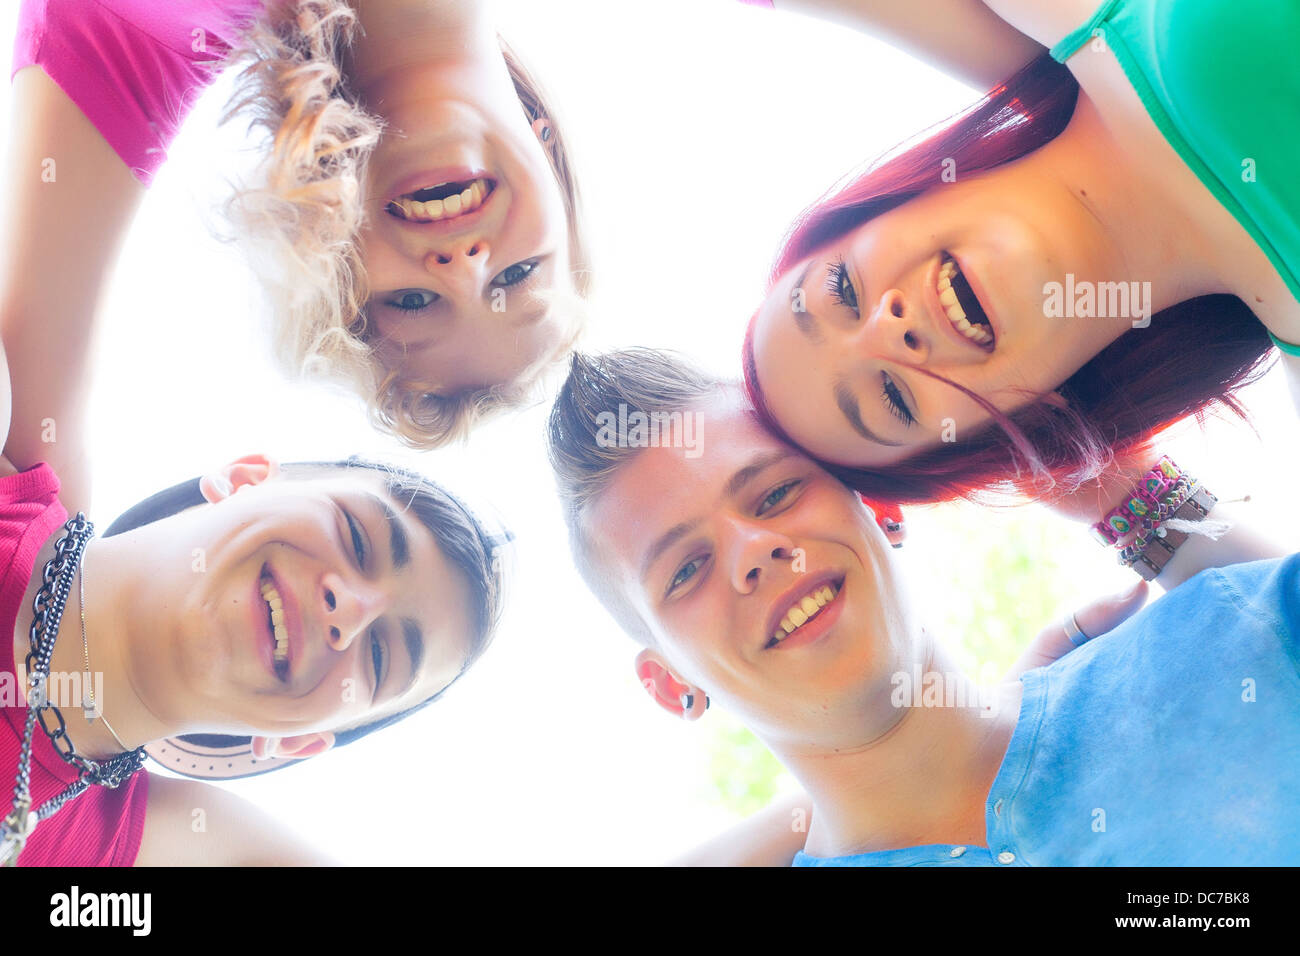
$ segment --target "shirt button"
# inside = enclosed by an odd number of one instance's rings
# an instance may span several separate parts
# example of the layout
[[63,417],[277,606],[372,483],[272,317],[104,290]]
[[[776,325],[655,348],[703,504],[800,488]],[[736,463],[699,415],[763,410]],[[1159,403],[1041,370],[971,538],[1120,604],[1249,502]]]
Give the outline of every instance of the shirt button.
[[1015,861],[1015,856],[1012,852],[1004,850],[997,855],[997,860],[1000,864],[1009,865]]
[[954,858],[962,857],[965,853],[967,848],[963,846],[959,846],[953,848],[950,852],[950,856]]

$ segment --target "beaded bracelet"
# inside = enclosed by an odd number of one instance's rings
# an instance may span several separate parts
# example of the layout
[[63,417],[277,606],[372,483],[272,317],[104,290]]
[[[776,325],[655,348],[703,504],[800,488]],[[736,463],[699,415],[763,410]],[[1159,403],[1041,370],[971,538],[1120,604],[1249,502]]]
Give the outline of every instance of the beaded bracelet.
[[1162,456],[1155,466],[1146,474],[1128,498],[1090,528],[1093,537],[1105,546],[1118,545],[1119,541],[1134,531],[1136,525],[1142,525],[1151,513],[1159,508],[1160,502],[1184,475],[1175,463],[1166,456]]
[[[1188,538],[1188,532],[1165,527],[1171,518],[1185,521],[1204,521],[1219,499],[1200,484],[1193,484],[1177,493],[1181,500],[1175,505],[1169,502],[1167,515],[1144,536],[1140,545],[1136,542],[1121,553],[1120,562],[1135,570],[1145,581],[1155,580],[1177,550]],[[1136,552],[1129,555],[1130,550]]]
[[1156,509],[1142,519],[1139,534],[1129,545],[1119,549],[1119,562],[1128,565],[1150,544],[1153,537],[1165,537],[1160,532],[1161,525],[1175,514],[1178,509],[1199,490],[1199,483],[1181,477],[1164,499],[1158,503]]

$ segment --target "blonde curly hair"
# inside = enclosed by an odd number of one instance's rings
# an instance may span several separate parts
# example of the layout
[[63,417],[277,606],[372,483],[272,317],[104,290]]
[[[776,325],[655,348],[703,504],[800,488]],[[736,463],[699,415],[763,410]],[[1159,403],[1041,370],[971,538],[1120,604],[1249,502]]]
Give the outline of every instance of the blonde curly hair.
[[476,425],[500,411],[539,400],[551,375],[575,345],[585,323],[583,301],[591,289],[588,248],[582,233],[580,197],[566,142],[549,100],[515,53],[501,40],[501,51],[528,121],[546,116],[553,130],[547,149],[564,201],[568,223],[573,292],[546,295],[548,307],[564,318],[565,331],[551,351],[514,381],[439,395],[436,383],[416,381],[384,366],[369,339],[365,307],[369,290],[357,239],[365,217],[360,195],[367,164],[381,137],[384,121],[361,106],[347,79],[346,54],[359,27],[356,12],[343,0],[295,0],[272,5],[248,27],[226,64],[236,70],[236,89],[226,110],[226,120],[243,119],[270,135],[269,151],[261,162],[256,185],[238,189],[226,211],[272,296],[273,352],[289,374],[322,377],[341,383],[365,399],[373,425],[412,447],[429,450],[466,437]]

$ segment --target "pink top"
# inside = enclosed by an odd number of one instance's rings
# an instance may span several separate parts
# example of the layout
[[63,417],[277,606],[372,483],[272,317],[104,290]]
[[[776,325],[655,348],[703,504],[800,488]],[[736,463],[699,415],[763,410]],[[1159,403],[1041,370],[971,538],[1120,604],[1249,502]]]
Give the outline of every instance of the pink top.
[[262,9],[262,0],[22,0],[12,71],[35,65],[41,67],[73,101],[143,184],[148,185],[166,158],[167,149],[195,101],[215,75],[212,67],[226,56],[241,25]]
[[[24,472],[0,478],[0,695],[4,719],[0,721],[0,815],[7,814],[12,806],[13,788],[26,720],[25,689],[17,684],[12,636],[19,610],[41,548],[68,518],[58,498],[60,483],[49,465],[40,464]],[[132,866],[142,840],[148,794],[148,772],[139,771],[115,790],[94,785],[37,825],[19,857],[19,866]],[[57,754],[40,725],[34,729],[30,781],[32,805],[36,808],[77,780],[77,771]]]

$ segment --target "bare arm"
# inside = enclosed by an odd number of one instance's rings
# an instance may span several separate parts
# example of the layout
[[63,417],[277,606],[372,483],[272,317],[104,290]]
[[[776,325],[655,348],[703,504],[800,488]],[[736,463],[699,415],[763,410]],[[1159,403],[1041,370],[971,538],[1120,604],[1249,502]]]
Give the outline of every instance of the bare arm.
[[[1293,553],[1294,547],[1268,528],[1245,506],[1235,503],[1220,502],[1210,513],[1209,518],[1230,522],[1231,528],[1217,540],[1194,533],[1180,546],[1155,580],[1166,590],[1170,590],[1204,570],[1244,562],[1280,557]],[[1101,480],[1084,486],[1072,495],[1052,503],[1051,507],[1066,516],[1091,524],[1099,520],[1124,499],[1160,458],[1160,450],[1156,448],[1143,450],[1120,462]],[[1205,475],[1197,469],[1190,470],[1212,492],[1224,498],[1224,488],[1216,487],[1213,474]]]
[[775,8],[813,16],[874,35],[925,61],[957,79],[981,89],[989,90],[1045,51],[1044,47],[999,17],[981,0],[775,0]]
[[148,801],[141,845],[136,861],[136,866],[312,866],[337,864],[313,848],[284,833],[281,825],[250,803],[220,788],[195,781],[150,774]]
[[89,509],[90,487],[85,428],[95,316],[107,277],[144,190],[89,121],[41,69],[29,66],[15,75],[7,150],[2,171],[8,197],[0,224],[0,330],[12,383],[11,421],[3,454],[20,471],[44,460],[61,476],[63,505],[71,512]]
[[722,867],[729,866],[790,866],[796,853],[803,849],[812,815],[812,802],[806,795],[801,794],[796,797],[776,801],[768,807],[669,864],[676,866]]

